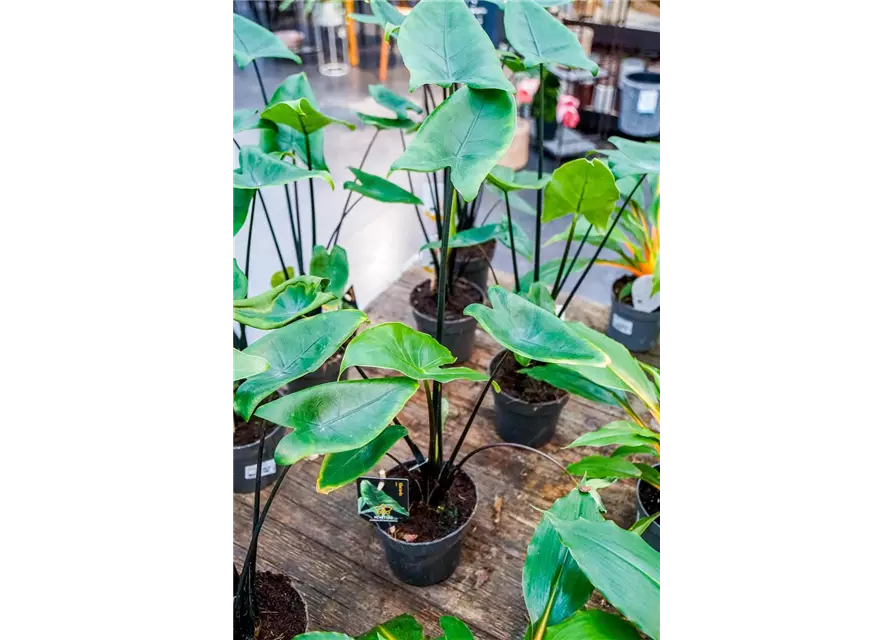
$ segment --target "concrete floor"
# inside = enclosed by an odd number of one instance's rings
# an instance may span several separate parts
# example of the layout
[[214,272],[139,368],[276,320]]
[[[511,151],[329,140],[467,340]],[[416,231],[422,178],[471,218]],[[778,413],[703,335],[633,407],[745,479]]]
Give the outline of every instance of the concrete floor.
[[[312,62],[299,67],[290,61],[265,59],[258,61],[267,94],[271,95],[286,76],[303,71],[307,73],[321,109],[328,114],[356,124],[358,129],[353,132],[342,126],[332,125],[325,130],[325,154],[336,188],[333,192],[323,181],[314,181],[317,216],[317,242],[324,245],[337,224],[348,192],[340,186],[352,177],[347,166],[358,167],[375,129],[361,125],[353,112],[357,110],[376,115],[393,116],[374,102],[368,94],[368,85],[378,84],[377,71],[353,67],[346,76],[335,78],[322,76]],[[406,205],[389,205],[366,198],[350,213],[342,228],[338,243],[347,250],[351,267],[350,282],[354,285],[360,307],[368,304],[412,263],[423,259],[417,249],[425,242],[412,206]],[[281,269],[267,224],[258,205],[252,244],[249,295],[255,295],[268,288],[270,275]],[[291,234],[283,188],[265,188],[263,194],[287,265],[296,266],[295,249]],[[395,131],[383,131],[378,137],[363,170],[383,177],[402,150],[399,134]],[[234,63],[234,108],[263,108],[263,101],[253,69],[240,70]],[[610,302],[610,284],[622,272],[612,267],[594,266],[577,295],[606,304]],[[309,263],[311,233],[309,188],[306,181],[299,183],[299,190],[305,265]],[[420,98],[408,94],[408,72],[401,66],[389,69],[387,87],[420,103]],[[492,264],[496,269],[512,273],[511,252],[499,244]],[[248,223],[234,239],[234,255],[244,269]],[[545,224],[541,235],[545,240],[567,227],[569,218]],[[534,238],[535,218],[520,213],[512,217]],[[543,248],[542,260],[560,258],[563,247],[558,243]],[[257,132],[249,131],[238,134],[239,144],[256,144]],[[492,193],[484,191],[481,213],[486,212],[497,199]],[[407,173],[401,172],[391,176],[391,180],[409,190]],[[425,182],[423,174],[412,174],[417,195]],[[522,275],[533,266],[520,258],[519,271]],[[498,206],[489,221],[498,221],[503,213]],[[434,237],[434,223],[426,220],[429,236]],[[523,192],[530,203],[535,205],[534,192]],[[547,157],[545,170],[550,171],[557,165]],[[564,288],[568,292],[578,278],[575,274]],[[234,168],[238,166],[238,152],[233,145]],[[531,153],[529,168],[535,169],[536,155]],[[591,256],[595,249],[587,246],[582,255]]]

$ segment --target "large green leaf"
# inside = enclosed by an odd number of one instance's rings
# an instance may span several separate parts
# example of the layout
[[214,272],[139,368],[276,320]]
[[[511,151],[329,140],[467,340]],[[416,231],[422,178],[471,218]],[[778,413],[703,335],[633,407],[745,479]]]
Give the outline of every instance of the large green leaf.
[[604,425],[595,431],[584,434],[570,444],[566,448],[586,446],[600,446],[616,445],[631,446],[659,444],[660,439],[658,434],[646,428],[627,420],[620,420]]
[[547,514],[556,529],[563,544],[567,546],[574,559],[595,588],[622,614],[646,634],[655,640],[660,639],[660,554],[649,546],[642,538],[619,527],[612,521],[563,520]]
[[233,187],[233,237],[237,234],[244,224],[247,217],[251,202],[255,194],[256,189],[243,189]]
[[440,625],[444,632],[443,640],[474,640],[474,637],[466,624],[457,618],[452,616],[442,616],[439,620]]
[[530,377],[590,401],[603,403],[615,406],[619,404],[616,397],[606,389],[598,385],[579,374],[563,366],[549,364],[520,370]]
[[317,480],[317,488],[320,493],[327,494],[351,482],[370,471],[396,442],[408,434],[404,426],[390,425],[374,439],[365,445],[356,449],[337,453],[327,454],[323,460]]
[[399,26],[404,22],[405,16],[398,11],[394,6],[385,0],[369,0],[372,11],[374,15],[384,22]]
[[246,275],[239,267],[235,259],[233,259],[233,300],[241,300],[247,295],[248,283]]
[[270,31],[248,19],[233,13],[233,55],[239,67],[243,69],[256,58],[280,58],[292,60],[298,64],[302,62],[301,58],[290,51],[282,41]]
[[560,64],[568,67],[586,69],[595,74],[598,70],[598,65],[587,58],[580,43],[572,32],[541,6],[532,0],[512,0],[506,3],[504,21],[506,38],[515,50],[523,56],[525,64]]
[[369,92],[374,101],[381,106],[394,112],[400,118],[404,119],[408,117],[407,109],[419,114],[423,114],[423,109],[415,103],[395,93],[383,85],[370,85]]
[[489,299],[492,305],[492,309],[480,304],[469,305],[465,310],[465,314],[474,317],[483,329],[505,348],[521,356],[542,362],[561,363],[584,362],[591,367],[607,365],[607,356],[587,340],[583,339],[562,320],[519,295],[512,293],[500,286],[494,285],[489,288]]
[[311,275],[330,280],[325,291],[338,300],[342,298],[347,287],[349,276],[349,265],[346,250],[342,247],[336,244],[329,254],[322,245],[313,246],[309,270]]
[[501,165],[496,165],[490,171],[487,177],[487,182],[493,185],[503,191],[530,190],[539,190],[548,184],[553,174],[548,173],[544,173],[542,178],[538,178],[538,173],[534,171],[523,170],[516,172],[509,168]]
[[579,214],[598,228],[605,228],[619,195],[614,178],[607,166],[598,161],[580,158],[562,165],[553,174],[552,179],[546,187],[544,197],[543,221],[549,221],[570,214]]
[[239,386],[234,397],[234,409],[247,420],[261,401],[281,387],[317,369],[341,347],[367,319],[365,314],[356,310],[339,310],[306,318],[266,334],[245,349],[245,354],[262,357],[270,362],[270,369]]
[[571,464],[566,468],[571,474],[602,479],[638,478],[642,476],[641,470],[633,463],[623,458],[593,455]]
[[505,76],[494,48],[488,36],[463,0],[423,0],[414,7],[400,28],[400,48],[404,63],[410,72],[409,91],[413,91],[425,84],[448,87],[455,83],[460,83],[476,89],[497,89],[513,93],[515,89]]
[[596,609],[578,611],[570,618],[561,624],[547,630],[545,640],[640,640],[640,636],[635,628],[618,615],[609,613]]
[[415,330],[400,322],[390,322],[373,326],[359,334],[347,347],[341,366],[342,373],[351,366],[374,367],[395,370],[414,380],[433,380],[443,383],[459,380],[484,381],[488,380],[489,376],[466,367],[443,368],[443,365],[452,364],[457,360],[447,349],[430,336]]
[[258,109],[239,109],[233,111],[233,135],[245,130],[260,129],[271,129],[275,126],[260,118]]
[[373,126],[380,130],[391,129],[401,129],[410,132],[416,129],[421,123],[415,121],[407,118],[390,118],[372,115],[361,112],[354,112],[357,116],[364,124]]
[[[547,614],[547,625],[555,625],[569,617],[587,602],[594,588],[560,541],[551,520],[544,515],[533,534],[527,552],[522,577],[524,598],[530,620],[535,628]],[[599,505],[593,492],[582,492],[575,487],[571,492],[555,501],[548,513],[565,520],[573,520],[581,518],[588,520],[601,520]]]
[[650,525],[660,517],[660,513],[659,511],[650,516],[647,516],[636,521],[628,530],[630,532],[640,536],[647,530]]
[[239,152],[240,165],[239,169],[233,171],[233,187],[241,189],[256,189],[262,187],[277,185],[284,185],[301,179],[318,178],[326,180],[334,188],[334,184],[327,170],[308,170],[298,167],[263,152],[258,146],[243,146]]
[[[466,201],[473,200],[485,178],[510,146],[516,124],[516,111],[513,97],[504,91],[471,89],[465,85],[439,105],[425,120],[403,154],[391,165],[391,171],[400,170],[431,172],[448,167],[452,168],[451,178],[453,185]],[[424,4],[433,0],[425,0],[411,12],[410,17]],[[463,4],[460,0],[439,3],[449,7],[454,1]]]
[[304,275],[295,277],[260,295],[240,300],[233,300],[233,320],[255,328],[267,330],[283,326],[336,298],[332,294],[322,291],[328,283],[327,279]]
[[[315,169],[328,170],[324,155],[324,130],[321,129],[309,134],[310,158],[312,162],[308,165],[305,137],[300,130],[283,124],[275,125],[278,132],[275,136],[271,136],[267,131],[262,132],[262,147],[265,140],[267,144],[266,152],[274,150],[296,153],[306,166],[311,166]],[[281,102],[298,100],[305,97],[310,105],[318,109],[318,103],[305,73],[301,72],[287,77],[279,86],[274,93],[270,101],[271,105]]]
[[351,637],[339,632],[319,631],[313,631],[296,636],[291,640],[352,640]]
[[[540,277],[538,281],[551,284],[555,281],[561,261],[560,257],[540,264]],[[532,269],[520,277],[520,290],[525,293],[534,281],[534,270]],[[587,264],[587,260],[576,260],[571,268],[570,261],[567,261],[563,273],[576,273],[586,268]]]
[[355,640],[379,640],[383,638],[386,640],[423,640],[423,628],[410,614],[402,614],[376,626],[360,636]]
[[419,387],[416,381],[400,377],[336,382],[314,386],[288,395],[259,407],[255,415],[271,422],[295,429],[279,442],[274,456],[278,465],[290,465],[309,455],[341,452],[357,448],[369,442],[385,429]]
[[[449,248],[460,248],[480,245],[492,239],[500,237],[502,232],[502,228],[500,224],[494,223],[477,227],[473,227],[464,231],[458,232],[449,238]],[[441,249],[441,240],[434,240],[421,246],[419,252],[431,249]]]
[[234,348],[233,351],[233,381],[251,377],[270,369],[270,363],[262,357],[253,356],[242,352]]
[[614,136],[607,139],[610,143],[614,144],[617,148],[629,162],[645,173],[658,173],[660,170],[660,143],[647,143],[634,141]]
[[343,183],[344,188],[381,202],[392,203],[402,203],[418,205],[424,204],[417,196],[388,180],[362,171],[353,167],[348,167],[354,175],[357,181]]
[[290,100],[273,104],[261,113],[261,117],[277,124],[286,125],[298,130],[307,136],[331,124],[341,124],[354,131],[356,126],[348,122],[327,115],[318,110],[307,98],[303,97],[296,100]]

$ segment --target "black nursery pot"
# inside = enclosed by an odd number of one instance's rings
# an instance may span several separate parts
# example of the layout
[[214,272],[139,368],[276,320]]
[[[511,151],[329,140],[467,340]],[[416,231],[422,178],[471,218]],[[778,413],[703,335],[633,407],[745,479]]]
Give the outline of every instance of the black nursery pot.
[[[470,360],[474,345],[477,322],[472,316],[464,316],[458,319],[444,321],[442,344],[457,358],[457,362],[465,362]],[[432,337],[436,337],[437,318],[421,312],[413,306],[410,297],[410,304],[417,330]],[[482,289],[476,284],[469,282],[472,286],[480,292],[484,303],[486,298]]]
[[[471,513],[464,523],[445,537],[430,542],[412,543],[396,539],[375,525],[375,531],[382,543],[389,566],[395,576],[403,582],[415,586],[427,586],[443,582],[453,574],[459,563],[464,538],[475,515],[479,500],[477,488],[472,478],[463,469],[458,472],[465,475],[475,489],[475,502]],[[388,475],[399,474],[400,468],[396,467],[388,471]],[[415,461],[405,461],[405,466],[412,466]]]
[[337,381],[341,363],[343,358],[343,353],[339,351],[323,363],[323,365],[316,370],[283,386],[281,389],[286,393],[293,393],[314,386]]
[[492,261],[495,252],[496,240],[491,240],[481,245],[460,249],[465,257],[456,261],[456,270],[460,276],[476,285],[486,294],[489,281],[489,268],[488,261]]
[[[233,478],[234,482],[233,489],[234,493],[250,493],[254,491],[255,485],[255,477],[259,440],[250,444],[233,447],[234,464],[233,469]],[[274,481],[280,468],[275,464],[274,457],[275,448],[285,434],[285,427],[277,426],[265,435],[263,459],[261,467],[261,488],[266,487]]]
[[[495,426],[497,433],[504,441],[538,448],[549,442],[554,435],[562,409],[568,401],[570,395],[565,395],[557,400],[541,403],[532,403],[509,396],[504,390],[497,394],[494,388]],[[499,352],[492,358],[487,371],[492,375],[496,363],[504,352]]]
[[651,349],[657,341],[660,330],[660,311],[646,312],[634,309],[631,305],[621,302],[615,294],[612,299],[611,315],[608,325],[607,336],[619,342],[633,352],[645,352]]
[[[636,485],[636,506],[637,520],[653,515],[653,513],[648,511],[643,504],[642,491],[658,491],[658,490],[639,479]],[[660,550],[660,527],[658,520],[653,521],[649,526],[642,534],[642,538],[654,549],[659,552]],[[659,471],[660,465],[658,464],[653,467]]]

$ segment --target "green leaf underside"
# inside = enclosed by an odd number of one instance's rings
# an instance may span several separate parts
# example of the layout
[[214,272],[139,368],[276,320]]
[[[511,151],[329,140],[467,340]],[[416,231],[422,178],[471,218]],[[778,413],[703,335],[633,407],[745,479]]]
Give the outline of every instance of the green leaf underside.
[[617,406],[617,398],[607,390],[575,372],[560,365],[547,364],[521,370],[521,372],[533,378],[587,400]]
[[[453,185],[466,201],[473,200],[486,177],[510,146],[516,126],[516,111],[513,97],[504,91],[492,90],[477,90],[464,86],[439,105],[424,121],[405,151],[391,166],[391,171],[402,170],[421,172],[437,171],[448,166],[452,169],[451,178]],[[419,4],[410,15],[418,11]]]
[[487,182],[501,190],[510,192],[518,190],[538,190],[546,186],[553,175],[545,172],[542,178],[537,178],[538,174],[534,171],[522,170],[516,172],[509,168],[501,165],[496,165],[489,172],[487,178]]
[[241,189],[256,189],[262,187],[287,184],[301,179],[318,178],[325,180],[334,188],[334,184],[328,172],[323,170],[307,170],[265,154],[258,146],[243,146],[240,152],[240,168],[233,171],[233,187]]
[[342,360],[341,369],[342,373],[351,366],[374,367],[395,370],[414,380],[433,380],[443,383],[459,380],[484,381],[488,380],[489,376],[466,367],[455,367],[443,368],[443,365],[451,364],[457,360],[447,348],[439,344],[434,338],[398,322],[391,322],[373,326],[361,333],[349,344]]
[[404,426],[390,425],[375,438],[364,446],[344,452],[327,454],[323,460],[317,480],[317,490],[321,493],[326,494],[350,483],[373,469],[375,466],[397,441],[408,434]]
[[355,310],[338,310],[306,318],[266,334],[246,348],[245,353],[267,359],[270,363],[269,370],[240,385],[234,397],[234,409],[246,420],[262,400],[283,386],[317,369],[340,348],[367,319],[365,313]]
[[598,71],[598,65],[587,58],[580,43],[572,32],[541,6],[532,0],[513,0],[506,3],[504,20],[506,37],[511,45],[524,59],[525,65],[542,64],[558,64],[574,68],[586,69],[594,73]]
[[396,8],[386,0],[369,0],[373,14],[386,24],[389,23],[396,26],[400,26],[405,21],[405,16],[399,12]]
[[591,161],[580,158],[562,165],[554,172],[551,180],[545,189],[543,218],[544,222],[553,220],[569,214],[580,214],[590,223],[598,228],[605,228],[619,195],[614,178],[607,166],[596,160]]
[[409,91],[413,92],[425,83],[449,88],[455,82],[477,89],[496,89],[511,93],[515,92],[514,86],[508,81],[501,69],[499,60],[491,41],[463,0],[421,0],[412,10],[400,27],[400,49],[405,65],[410,72]]
[[629,163],[646,173],[658,173],[660,170],[660,147],[659,143],[644,143],[626,139],[612,135],[607,141],[615,145]]
[[[278,132],[275,136],[271,136],[266,132],[262,132],[262,141],[266,141],[270,148],[264,148],[268,152],[274,150],[285,152],[289,151],[298,155],[304,164],[318,170],[328,170],[324,155],[324,130],[319,130],[309,135],[309,142],[312,165],[308,163],[305,138],[299,129],[280,124],[275,126]],[[307,99],[310,105],[318,109],[318,104],[306,74],[307,73],[294,74],[286,78],[275,91],[270,101],[271,105],[281,102],[297,100],[303,98]]]
[[235,236],[243,226],[248,214],[251,202],[255,194],[256,190],[252,189],[241,189],[233,187],[233,236]]
[[260,295],[240,300],[233,300],[233,320],[255,328],[267,330],[282,327],[309,312],[336,298],[331,293],[322,292],[328,281],[323,278],[305,275],[296,277]]
[[389,118],[367,114],[362,112],[355,112],[357,116],[364,124],[373,126],[379,129],[396,129],[411,130],[421,124],[407,118]]
[[520,296],[512,293],[502,287],[494,285],[489,288],[489,298],[493,309],[480,304],[469,305],[465,310],[465,314],[474,317],[485,331],[505,348],[521,356],[542,362],[560,363],[585,362],[591,367],[603,366],[608,362],[605,354],[590,342],[581,338],[562,320]]
[[564,622],[548,629],[545,640],[640,640],[640,636],[635,628],[618,615],[612,614],[596,609],[578,611],[570,618]]
[[659,444],[659,439],[655,433],[630,421],[622,420],[604,425],[597,430],[582,435],[565,448],[571,448],[585,446],[593,446],[597,447],[613,445],[632,446]]
[[365,196],[381,202],[392,203],[401,203],[419,205],[424,205],[423,201],[410,192],[396,184],[384,178],[364,172],[353,167],[348,167],[358,182],[344,182],[344,189],[355,191]]
[[398,118],[406,119],[408,115],[407,110],[420,114],[424,113],[422,107],[379,84],[370,86],[369,92],[374,101],[381,106],[394,112]]
[[265,371],[270,368],[270,363],[263,358],[249,355],[233,348],[233,381],[235,381],[253,376]]
[[367,480],[362,480],[360,484],[361,502],[367,508],[372,508],[379,505],[385,505],[391,507],[394,512],[407,516],[410,515],[402,505],[389,495],[383,491],[378,489],[373,483]]
[[[512,224],[514,244],[514,251],[529,261],[533,262],[533,247],[532,242],[522,227],[513,221]],[[509,231],[508,216],[503,216],[501,223],[501,232],[499,238],[500,242],[507,248],[512,249],[512,239],[509,235]]]
[[410,614],[402,614],[391,619],[377,626],[360,636],[355,640],[379,640],[379,635],[386,640],[423,640],[423,628]]
[[254,109],[239,109],[233,111],[233,135],[243,131],[255,129],[269,129],[274,126],[260,118],[258,110]]
[[643,474],[637,465],[623,458],[594,455],[568,465],[567,470],[574,475],[601,479],[640,478]]
[[233,55],[239,67],[243,69],[256,58],[280,58],[292,60],[298,64],[302,62],[300,57],[290,51],[281,40],[270,31],[248,19],[233,13]]
[[339,245],[335,245],[329,254],[322,245],[315,245],[313,249],[309,269],[311,275],[327,279],[329,283],[324,290],[338,300],[342,298],[347,287],[349,276],[349,265],[346,250]]
[[405,378],[385,378],[327,383],[302,390],[261,406],[255,414],[271,422],[295,429],[279,442],[274,456],[278,465],[290,465],[309,455],[341,452],[357,448],[369,442],[388,426],[418,388],[418,382]]
[[283,101],[272,105],[261,113],[261,117],[277,124],[287,125],[307,135],[314,133],[331,124],[341,124],[351,130],[356,130],[355,125],[327,115],[318,110],[305,96],[296,100]]
[[[556,279],[561,260],[560,257],[540,264],[540,277],[538,281],[551,286]],[[566,261],[563,273],[575,273],[581,271],[586,268],[588,261],[581,259],[575,262],[571,268],[570,260]],[[522,275],[520,282],[520,290],[524,292],[528,291],[533,281],[534,272],[532,268],[530,271]]]
[[[458,248],[474,246],[482,244],[492,239],[500,237],[502,232],[502,228],[500,224],[494,223],[461,231],[449,238],[449,248]],[[425,251],[431,249],[441,249],[441,240],[435,240],[421,246],[419,251]]]
[[247,295],[248,285],[247,277],[239,267],[235,259],[233,259],[233,300],[241,300]]
[[313,631],[296,636],[291,640],[352,640],[351,637],[339,632],[319,631]]

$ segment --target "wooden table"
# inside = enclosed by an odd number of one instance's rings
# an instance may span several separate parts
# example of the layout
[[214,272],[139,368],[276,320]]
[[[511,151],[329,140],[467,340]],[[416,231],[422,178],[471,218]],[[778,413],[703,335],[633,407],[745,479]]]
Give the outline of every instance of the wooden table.
[[[531,507],[545,509],[571,488],[565,475],[537,455],[501,447],[478,454],[464,466],[477,483],[480,503],[465,541],[461,564],[449,581],[423,589],[404,584],[392,576],[371,525],[356,515],[356,495],[351,485],[326,496],[316,493],[315,482],[321,459],[300,461],[290,472],[272,506],[260,538],[259,568],[288,574],[305,597],[309,612],[309,629],[340,631],[355,637],[391,617],[407,612],[415,616],[433,638],[440,635],[439,616],[453,614],[466,622],[478,640],[521,640],[528,622],[520,584],[527,545],[541,515]],[[554,439],[542,449],[567,464],[580,458],[581,451],[561,449],[580,435],[624,415],[620,409],[571,398],[563,411]],[[410,269],[366,309],[372,323],[399,321],[414,326],[408,301],[411,288],[429,276],[420,268]],[[451,408],[445,427],[445,450],[450,453],[483,383],[457,382],[444,386]],[[635,488],[632,480],[621,481],[602,493],[610,517],[626,528],[635,520]],[[427,444],[427,414],[424,392],[419,390],[398,417],[423,450]],[[240,564],[250,537],[251,495],[234,495],[234,558]],[[466,452],[487,443],[500,441],[493,428],[492,391],[486,398],[462,450]],[[609,308],[577,298],[567,312],[568,319],[579,320],[604,331]],[[488,335],[478,329],[474,353],[468,365],[483,372],[499,347]],[[503,501],[499,523],[494,522],[494,500],[499,496]],[[642,355],[642,360],[659,366],[659,352]],[[411,456],[402,440],[394,453],[406,458]],[[511,287],[511,276],[496,272],[502,285]],[[606,606],[597,593],[592,600],[593,606]]]

